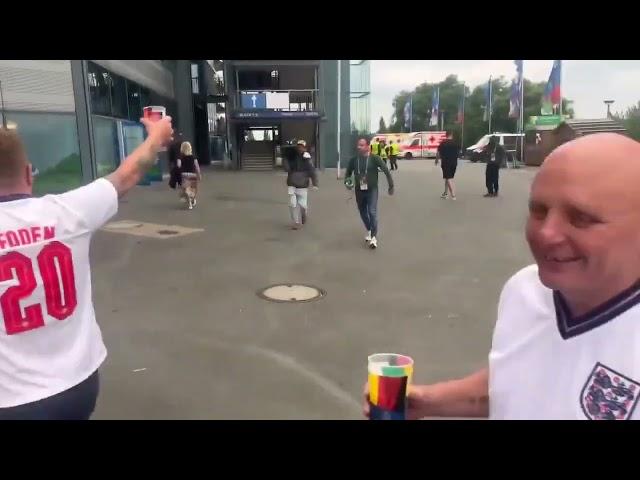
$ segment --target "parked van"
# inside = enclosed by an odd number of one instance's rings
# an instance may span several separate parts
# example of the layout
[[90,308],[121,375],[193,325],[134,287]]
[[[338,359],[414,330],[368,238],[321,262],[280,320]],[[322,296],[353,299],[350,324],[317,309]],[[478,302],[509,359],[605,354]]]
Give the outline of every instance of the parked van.
[[489,143],[491,137],[496,137],[499,144],[507,151],[507,160],[513,162],[514,159],[520,158],[520,152],[522,148],[524,137],[524,133],[520,134],[516,133],[495,133],[485,135],[475,144],[467,148],[465,152],[465,158],[469,159],[472,162],[482,162],[486,163],[489,154],[486,151],[486,147]]

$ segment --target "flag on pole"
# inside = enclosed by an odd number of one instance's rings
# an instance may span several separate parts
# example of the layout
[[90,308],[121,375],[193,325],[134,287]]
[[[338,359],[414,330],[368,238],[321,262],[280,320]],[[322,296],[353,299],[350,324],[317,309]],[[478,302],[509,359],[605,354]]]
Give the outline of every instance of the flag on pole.
[[516,65],[516,77],[512,81],[511,88],[510,101],[509,118],[519,118],[520,114],[522,93],[523,83],[523,60],[515,60],[514,62]]
[[404,125],[407,129],[410,127],[412,111],[412,96],[410,96],[408,101],[405,103],[404,110]]
[[492,114],[492,78],[491,76],[485,88],[485,103],[484,110],[483,121],[489,121]]
[[519,86],[516,79],[512,79],[511,90],[509,104],[510,105],[509,110],[509,118],[519,118],[520,114],[519,110],[520,96],[520,91]]
[[440,111],[439,106],[439,87],[436,87],[433,92],[432,104],[431,115],[430,119],[429,126],[437,126],[439,121],[439,115]]
[[544,115],[552,115],[555,109],[559,107],[562,101],[561,90],[561,60],[554,60],[554,62],[547,84],[545,88],[542,101],[541,114]]

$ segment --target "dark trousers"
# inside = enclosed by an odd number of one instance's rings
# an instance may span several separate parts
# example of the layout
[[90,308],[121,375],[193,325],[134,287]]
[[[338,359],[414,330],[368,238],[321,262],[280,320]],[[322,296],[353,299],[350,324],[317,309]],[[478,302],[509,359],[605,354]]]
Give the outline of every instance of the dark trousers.
[[89,420],[95,408],[99,390],[99,376],[97,370],[87,379],[74,387],[55,395],[35,402],[8,408],[0,408],[0,421],[5,420]]
[[486,169],[486,186],[489,194],[498,194],[499,186],[499,174],[500,168],[496,165],[487,164]]
[[397,160],[397,156],[396,155],[392,155],[391,157],[390,155],[391,170],[398,170]]
[[356,186],[356,200],[360,215],[367,231],[371,231],[373,237],[377,236],[378,228],[377,212],[378,194],[378,188],[370,188],[364,191],[360,190]]

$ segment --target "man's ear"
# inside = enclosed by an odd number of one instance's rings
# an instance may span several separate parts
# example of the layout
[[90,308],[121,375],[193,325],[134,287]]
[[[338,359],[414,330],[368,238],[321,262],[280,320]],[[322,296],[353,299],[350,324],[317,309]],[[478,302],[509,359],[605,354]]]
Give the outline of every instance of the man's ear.
[[26,184],[30,187],[34,186],[33,185],[34,178],[33,173],[33,168],[31,164],[27,164],[25,168],[25,178]]

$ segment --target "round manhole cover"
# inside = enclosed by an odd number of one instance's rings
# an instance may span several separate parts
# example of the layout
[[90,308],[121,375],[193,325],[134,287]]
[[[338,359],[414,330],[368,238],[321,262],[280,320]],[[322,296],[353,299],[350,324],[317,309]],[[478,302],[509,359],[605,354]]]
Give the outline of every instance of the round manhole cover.
[[266,300],[277,302],[308,302],[320,299],[327,294],[325,291],[313,286],[297,284],[281,284],[279,285],[274,285],[261,290],[258,292],[258,296]]
[[179,233],[178,231],[172,230],[158,230],[157,233],[161,235],[175,235]]
[[137,222],[125,221],[117,221],[119,222],[114,222],[106,226],[110,229],[127,229],[138,228],[142,226],[142,223]]

